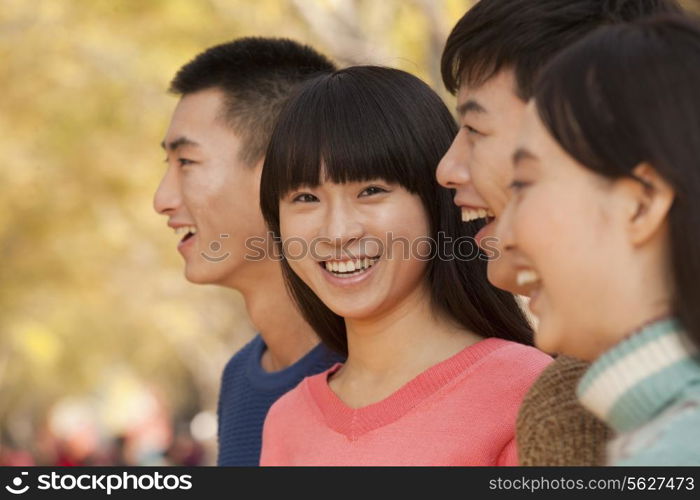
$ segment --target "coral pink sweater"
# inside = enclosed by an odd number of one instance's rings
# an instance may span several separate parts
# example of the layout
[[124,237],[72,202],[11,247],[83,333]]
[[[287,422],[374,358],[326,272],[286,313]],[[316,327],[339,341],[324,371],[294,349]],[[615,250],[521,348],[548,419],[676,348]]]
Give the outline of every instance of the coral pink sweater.
[[261,465],[489,465],[517,465],[517,451],[515,443],[515,422],[521,400],[540,373],[551,361],[550,357],[534,348],[495,338],[488,338],[468,347],[451,357],[429,368],[382,401],[357,409],[346,406],[329,387],[326,379],[342,365],[338,364],[327,371],[305,379],[294,389],[282,397],[271,407],[264,425]]

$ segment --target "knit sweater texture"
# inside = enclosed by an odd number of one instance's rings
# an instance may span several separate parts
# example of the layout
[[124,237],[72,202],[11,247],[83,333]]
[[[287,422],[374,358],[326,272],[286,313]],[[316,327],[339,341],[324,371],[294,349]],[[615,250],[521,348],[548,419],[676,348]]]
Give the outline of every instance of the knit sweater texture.
[[605,464],[606,445],[611,436],[611,431],[602,421],[581,405],[576,393],[577,384],[591,364],[574,358],[560,355],[543,372],[531,388],[523,402],[518,415],[516,431],[520,464],[526,466],[597,466]]
[[345,465],[358,466],[381,465],[517,465],[517,452],[515,440],[515,421],[522,398],[539,374],[551,361],[550,357],[534,348],[496,338],[488,338],[468,347],[451,357],[431,367],[379,402],[355,409],[348,407],[328,386],[328,377],[340,368],[340,364],[325,372],[309,378],[277,401],[270,410],[265,424],[261,465]]
[[218,405],[218,442],[219,446],[218,465],[225,466],[255,466],[259,464],[263,423],[270,406],[281,396],[297,385],[304,377],[322,372],[342,359],[320,344],[310,351],[297,362],[283,370],[274,372],[265,372],[261,365],[261,358],[266,346],[259,334],[230,359],[223,372]]
[[617,434],[608,447],[608,463],[612,465],[700,465],[700,357],[697,347],[685,333],[676,318],[667,318],[646,326],[602,355],[585,374],[578,387],[578,395],[585,407],[607,422]]

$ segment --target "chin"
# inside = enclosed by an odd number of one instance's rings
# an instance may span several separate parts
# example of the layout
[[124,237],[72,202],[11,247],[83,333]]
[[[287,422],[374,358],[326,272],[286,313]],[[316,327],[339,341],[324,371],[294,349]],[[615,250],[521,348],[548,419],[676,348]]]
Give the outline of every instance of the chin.
[[376,308],[371,306],[365,307],[360,307],[356,304],[353,305],[339,305],[337,308],[334,304],[334,307],[328,306],[334,313],[346,319],[357,320],[366,319],[376,314]]
[[562,352],[561,332],[553,331],[545,325],[543,325],[541,320],[535,332],[534,339],[535,346],[542,351],[549,354],[570,354]]
[[490,283],[497,288],[515,293],[519,293],[514,288],[514,279],[512,273],[505,265],[501,265],[497,260],[487,262],[487,278]]
[[210,270],[200,268],[193,266],[186,266],[184,272],[185,277],[190,283],[197,284],[219,284],[226,278],[219,272],[215,273]]
[[186,269],[184,275],[187,281],[194,284],[210,284],[211,282],[204,276],[199,273],[193,272]]

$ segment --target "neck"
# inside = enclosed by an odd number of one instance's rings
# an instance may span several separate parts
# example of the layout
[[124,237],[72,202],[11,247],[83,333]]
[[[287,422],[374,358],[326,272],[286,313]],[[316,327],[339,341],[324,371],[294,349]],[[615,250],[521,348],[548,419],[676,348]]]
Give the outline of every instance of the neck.
[[623,322],[616,326],[612,346],[616,344],[644,326],[660,318],[673,315],[672,298],[674,286],[671,252],[669,245],[668,227],[663,227],[649,243],[632,254],[628,260],[628,273],[619,281],[626,284],[627,288],[620,293],[626,302],[619,303],[620,311],[626,311],[622,316]]
[[609,323],[608,334],[602,338],[596,351],[585,357],[592,361],[604,352],[616,345],[644,326],[654,321],[672,314],[671,286],[668,282],[671,273],[654,272],[652,266],[647,265],[642,268],[647,269],[646,273],[629,273],[626,278],[625,288],[618,293],[619,300],[614,307],[620,312],[609,316]]
[[279,263],[274,261],[254,263],[256,267],[251,274],[250,279],[239,279],[234,282],[223,283],[224,285],[237,290],[243,295],[247,312],[252,323],[261,336],[267,347],[263,354],[261,362],[263,369],[270,372],[281,370],[290,366],[299,360],[318,344],[319,339],[297,309],[287,292]]
[[433,309],[427,287],[418,287],[416,291],[395,307],[375,317],[363,319],[346,319],[349,359],[332,379],[331,386],[339,396],[351,405],[363,405],[382,399],[430,367],[450,357],[482,339]]

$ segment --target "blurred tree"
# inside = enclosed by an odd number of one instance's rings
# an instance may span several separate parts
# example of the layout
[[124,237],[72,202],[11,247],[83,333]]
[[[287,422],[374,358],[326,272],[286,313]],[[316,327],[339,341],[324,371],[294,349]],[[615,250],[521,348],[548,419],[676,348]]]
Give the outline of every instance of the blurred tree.
[[686,8],[696,13],[700,14],[700,0],[680,0],[681,4]]

